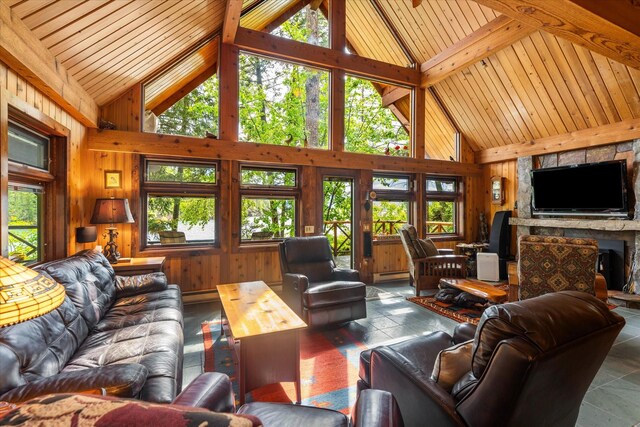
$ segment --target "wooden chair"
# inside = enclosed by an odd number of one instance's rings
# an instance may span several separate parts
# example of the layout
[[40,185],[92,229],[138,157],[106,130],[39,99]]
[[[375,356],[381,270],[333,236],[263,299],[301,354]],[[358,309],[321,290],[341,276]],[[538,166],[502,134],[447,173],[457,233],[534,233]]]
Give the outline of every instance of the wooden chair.
[[413,225],[407,224],[400,229],[400,235],[403,246],[407,254],[410,277],[410,284],[415,287],[416,296],[419,296],[421,291],[425,289],[437,289],[440,279],[444,277],[451,278],[459,277],[462,278],[466,277],[466,256],[462,255],[454,255],[452,249],[437,249],[430,238],[422,240],[418,238],[416,229]]

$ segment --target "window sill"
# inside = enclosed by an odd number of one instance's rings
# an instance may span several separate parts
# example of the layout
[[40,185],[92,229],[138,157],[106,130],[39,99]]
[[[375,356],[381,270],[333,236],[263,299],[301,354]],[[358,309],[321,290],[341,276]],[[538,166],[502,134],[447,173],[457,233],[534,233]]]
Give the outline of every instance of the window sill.
[[138,255],[153,256],[166,256],[184,254],[194,255],[203,254],[220,254],[224,252],[219,247],[211,245],[188,245],[186,246],[170,246],[154,247],[148,246],[138,252]]

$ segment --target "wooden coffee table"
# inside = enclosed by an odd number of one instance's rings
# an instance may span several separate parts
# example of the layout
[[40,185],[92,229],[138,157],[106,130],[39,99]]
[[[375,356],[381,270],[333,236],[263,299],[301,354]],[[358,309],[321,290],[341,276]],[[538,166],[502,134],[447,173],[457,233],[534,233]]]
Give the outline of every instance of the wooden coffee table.
[[296,403],[301,403],[300,371],[299,331],[307,326],[263,281],[257,281],[218,285],[217,289],[222,303],[222,317],[221,328],[233,350],[240,390],[240,404],[245,403],[245,394],[264,385],[288,381],[295,382],[296,394]]
[[487,299],[490,303],[501,303],[507,301],[508,297],[507,292],[498,288],[493,285],[477,280],[472,279],[454,278],[442,278],[440,281],[440,288],[455,288],[481,298]]

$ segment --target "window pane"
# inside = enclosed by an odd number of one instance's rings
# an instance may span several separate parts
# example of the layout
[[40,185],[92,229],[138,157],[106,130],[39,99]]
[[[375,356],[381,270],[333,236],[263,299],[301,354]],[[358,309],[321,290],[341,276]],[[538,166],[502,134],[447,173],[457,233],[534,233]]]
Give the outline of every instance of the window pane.
[[241,184],[248,186],[286,187],[296,187],[296,171],[292,170],[277,170],[249,168],[242,168],[241,173]]
[[381,84],[364,79],[347,76],[345,84],[345,151],[394,156],[410,156],[410,150],[410,108],[404,112],[399,108],[395,108],[393,112],[382,104],[382,98],[378,90],[382,90]]
[[9,189],[8,194],[9,236],[8,241],[8,250],[9,256],[17,262],[29,264],[42,260],[40,248],[41,248],[42,225],[40,219],[40,212],[43,195],[26,188],[14,187]]
[[328,92],[329,72],[289,63],[241,53],[240,58],[239,94],[240,140],[269,144],[326,149],[328,145]]
[[427,215],[426,222],[428,234],[444,234],[455,233],[456,229],[455,222],[455,201],[447,201],[431,200],[427,202]]
[[378,239],[383,239],[387,237],[396,237],[401,226],[408,222],[409,214],[409,201],[391,201],[377,200],[373,202],[373,222],[374,236]]
[[410,189],[409,182],[409,178],[403,177],[381,176],[373,176],[373,189],[376,190],[407,191]]
[[[214,137],[218,136],[218,117],[219,113],[218,106],[219,92],[219,87],[217,75],[213,75],[162,113],[157,118],[157,132],[165,134],[182,135],[200,137],[204,137],[208,134]],[[155,132],[151,125],[147,125],[147,120],[145,120],[145,132]]]
[[243,196],[241,203],[241,240],[266,240],[279,239],[295,236],[295,222],[296,202],[294,198],[265,198],[251,197]]
[[41,169],[48,170],[49,156],[49,145],[50,141],[48,137],[35,132],[16,124],[10,121],[8,130],[9,140],[8,154],[9,160]]
[[427,187],[426,192],[439,192],[456,193],[456,180],[450,179],[426,179]]
[[152,245],[213,243],[216,239],[215,220],[215,198],[211,196],[203,197],[193,196],[189,197],[177,196],[148,196],[147,215],[147,243]]
[[[329,25],[327,20],[319,8],[314,10],[308,5],[302,9],[273,31],[272,34],[281,37],[302,42],[325,47],[329,47]],[[244,26],[244,16],[240,24]]]
[[207,165],[192,163],[174,163],[154,161],[147,161],[146,182],[165,182],[188,183],[197,183],[216,184],[216,169],[215,165]]

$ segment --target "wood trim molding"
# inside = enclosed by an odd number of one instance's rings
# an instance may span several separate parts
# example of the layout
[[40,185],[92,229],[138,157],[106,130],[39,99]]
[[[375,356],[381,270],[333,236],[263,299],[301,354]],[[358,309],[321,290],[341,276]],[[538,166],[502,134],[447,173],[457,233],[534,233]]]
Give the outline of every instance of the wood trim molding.
[[537,29],[504,15],[501,15],[431,58],[422,64],[420,68],[422,73],[421,82],[421,87],[429,87],[455,74],[473,64],[492,55],[534,32]]
[[505,161],[521,157],[554,153],[576,149],[605,145],[632,140],[640,137],[640,119],[630,119],[624,121],[592,128],[576,131],[560,135],[552,136],[484,150],[475,153],[475,163],[482,164]]
[[73,117],[84,125],[91,127],[97,127],[98,115],[98,106],[94,100],[84,89],[68,72],[65,68],[16,15],[11,10],[5,2],[0,2],[0,60],[6,64],[42,92],[63,108]]
[[88,129],[88,146],[89,150],[187,158],[203,158],[229,160],[248,161],[261,163],[303,165],[349,169],[368,169],[378,171],[411,172],[423,172],[431,174],[454,175],[464,176],[482,174],[482,169],[480,165],[439,160],[361,154],[304,148],[215,139],[136,132]]
[[420,74],[417,70],[402,67],[340,51],[308,44],[286,39],[269,34],[240,27],[236,35],[235,44],[238,48],[251,52],[300,63],[323,68],[340,69],[362,76],[386,81],[407,86],[417,86],[420,81]]
[[240,18],[243,4],[243,0],[227,0],[222,31],[222,43],[233,43],[239,26]]
[[640,69],[640,6],[637,1],[565,0],[473,0],[478,3],[502,13],[537,29],[545,31],[636,69]]

